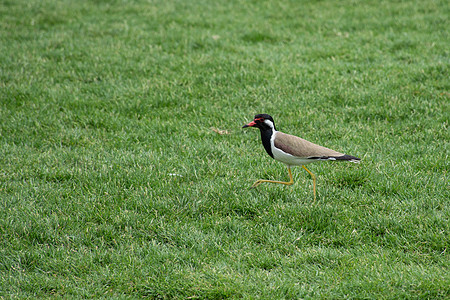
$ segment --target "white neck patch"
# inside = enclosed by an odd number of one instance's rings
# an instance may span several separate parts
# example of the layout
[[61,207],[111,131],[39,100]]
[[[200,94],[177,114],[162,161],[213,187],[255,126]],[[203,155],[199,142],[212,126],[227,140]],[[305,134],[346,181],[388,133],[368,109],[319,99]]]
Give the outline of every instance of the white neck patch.
[[265,122],[264,123],[270,127],[272,129],[274,129],[274,125],[273,122],[267,119],[263,121]]

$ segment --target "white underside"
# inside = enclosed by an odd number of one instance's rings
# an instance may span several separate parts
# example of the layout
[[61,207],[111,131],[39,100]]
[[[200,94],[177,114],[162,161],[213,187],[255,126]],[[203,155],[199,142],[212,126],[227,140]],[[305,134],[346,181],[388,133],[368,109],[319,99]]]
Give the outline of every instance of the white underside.
[[299,166],[309,164],[318,161],[318,160],[311,159],[298,157],[294,156],[279,149],[274,146],[274,140],[276,135],[276,131],[274,131],[274,133],[271,138],[270,142],[271,144],[271,148],[274,159],[275,159],[288,165],[289,166]]

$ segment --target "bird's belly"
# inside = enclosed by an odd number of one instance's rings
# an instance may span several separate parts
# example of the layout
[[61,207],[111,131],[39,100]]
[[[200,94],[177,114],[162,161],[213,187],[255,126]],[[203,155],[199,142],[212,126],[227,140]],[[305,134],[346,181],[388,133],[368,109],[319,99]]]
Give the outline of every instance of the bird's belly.
[[315,161],[307,158],[305,158],[297,157],[287,153],[274,147],[273,148],[272,150],[274,159],[275,159],[286,164],[290,166],[296,166],[305,165],[313,162]]

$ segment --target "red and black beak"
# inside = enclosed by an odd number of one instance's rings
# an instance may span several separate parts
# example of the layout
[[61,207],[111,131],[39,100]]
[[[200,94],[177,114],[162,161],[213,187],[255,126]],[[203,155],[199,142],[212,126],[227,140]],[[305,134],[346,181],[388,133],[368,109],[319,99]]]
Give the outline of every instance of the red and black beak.
[[243,126],[242,128],[252,127],[256,126],[256,122],[254,121],[251,122]]

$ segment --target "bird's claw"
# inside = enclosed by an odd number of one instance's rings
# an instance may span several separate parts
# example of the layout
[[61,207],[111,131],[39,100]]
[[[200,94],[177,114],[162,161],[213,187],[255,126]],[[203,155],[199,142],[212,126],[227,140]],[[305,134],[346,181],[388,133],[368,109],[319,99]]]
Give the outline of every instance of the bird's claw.
[[250,188],[255,188],[261,184],[263,182],[259,180],[255,182]]

